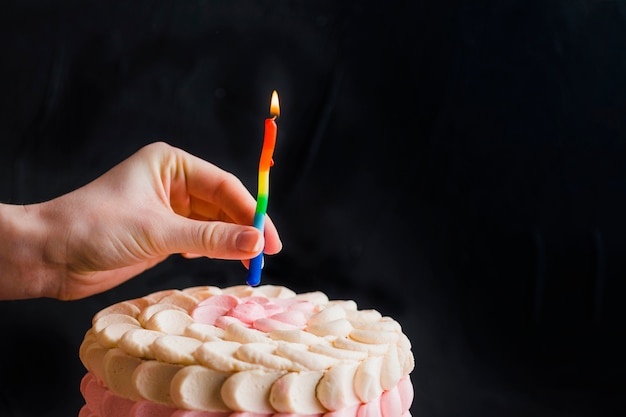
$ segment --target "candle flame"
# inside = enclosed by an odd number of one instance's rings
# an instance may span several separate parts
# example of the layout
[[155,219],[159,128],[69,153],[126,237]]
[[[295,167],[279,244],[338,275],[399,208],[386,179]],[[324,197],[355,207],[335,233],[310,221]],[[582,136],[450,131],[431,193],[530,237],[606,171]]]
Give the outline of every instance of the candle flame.
[[274,90],[271,97],[270,112],[271,115],[276,118],[280,116],[280,108],[278,94],[276,90]]

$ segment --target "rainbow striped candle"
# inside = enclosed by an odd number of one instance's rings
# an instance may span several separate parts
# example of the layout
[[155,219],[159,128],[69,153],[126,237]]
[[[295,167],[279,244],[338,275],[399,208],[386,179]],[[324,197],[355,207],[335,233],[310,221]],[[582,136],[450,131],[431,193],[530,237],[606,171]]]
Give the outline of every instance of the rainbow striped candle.
[[[270,167],[273,166],[273,155],[276,141],[277,131],[276,119],[280,116],[280,109],[278,95],[275,89],[271,96],[270,113],[271,117],[265,120],[265,126],[263,146],[260,158],[259,167],[258,180],[257,203],[253,223],[254,227],[263,232],[269,197],[269,175]],[[250,260],[249,270],[247,280],[247,284],[251,286],[255,286],[259,285],[261,278],[261,272],[263,265],[263,252]]]

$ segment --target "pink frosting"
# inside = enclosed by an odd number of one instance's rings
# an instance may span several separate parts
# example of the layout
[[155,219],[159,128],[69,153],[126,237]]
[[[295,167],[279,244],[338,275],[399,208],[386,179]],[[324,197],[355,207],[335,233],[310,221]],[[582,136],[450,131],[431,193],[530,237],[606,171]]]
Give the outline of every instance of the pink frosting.
[[381,399],[380,397],[360,406],[357,413],[357,417],[383,417],[381,406]]
[[403,410],[402,400],[397,386],[389,390],[382,393],[380,404],[381,411],[384,416],[389,416],[394,415],[401,416],[404,412],[409,410]]
[[316,415],[304,415],[279,413],[271,414],[264,414],[241,412],[226,413],[220,412],[207,412],[176,409],[145,400],[135,402],[118,396],[99,383],[91,373],[87,373],[82,379],[80,388],[86,403],[79,412],[79,417],[410,417],[409,408],[413,399],[413,387],[409,377],[404,377],[395,388],[385,392],[378,398],[365,404],[358,404],[344,409]]
[[81,392],[85,400],[87,407],[94,412],[99,414],[100,412],[102,398],[107,390],[107,388],[99,384],[96,379],[91,373],[87,373],[81,382]]
[[206,305],[198,305],[193,311],[191,315],[196,322],[215,325],[215,322],[221,317],[225,316],[229,309],[220,306]]
[[91,412],[91,410],[86,406],[88,405],[84,405],[80,410],[78,416],[79,417],[90,417],[95,415]]
[[132,407],[134,406],[134,401],[121,397],[108,390],[102,395],[102,400],[100,406],[100,415],[130,415]]
[[200,323],[214,325],[224,329],[233,323],[266,332],[270,332],[274,330],[281,330],[304,329],[308,318],[314,313],[315,305],[309,301],[288,299],[271,298],[259,296],[245,297],[241,299],[235,296],[222,294],[209,297],[198,304],[191,314],[194,320]]
[[208,298],[200,302],[197,306],[215,306],[224,308],[228,310],[238,305],[240,301],[238,297],[231,295],[222,294],[220,295],[215,295]]
[[408,412],[409,408],[413,401],[414,397],[414,389],[409,376],[406,376],[400,380],[397,387],[398,391],[401,401],[403,414]]
[[[145,400],[143,400],[135,403],[131,409],[128,417],[171,417],[176,410],[175,408],[168,407],[164,405]],[[102,414],[101,417],[107,417],[120,416],[122,415],[116,414],[109,416]]]
[[331,412],[325,414],[324,417],[356,417],[360,407],[361,407],[361,404],[355,404],[355,405]]
[[183,410],[176,410],[170,417],[229,417],[231,414],[224,412],[207,412],[203,411]]

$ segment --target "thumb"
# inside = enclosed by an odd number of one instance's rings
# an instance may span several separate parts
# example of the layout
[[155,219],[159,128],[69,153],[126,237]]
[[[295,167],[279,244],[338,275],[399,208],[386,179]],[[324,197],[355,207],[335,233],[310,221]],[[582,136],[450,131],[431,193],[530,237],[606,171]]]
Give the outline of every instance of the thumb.
[[177,216],[163,229],[163,241],[166,246],[166,252],[173,253],[193,254],[213,258],[239,260],[252,258],[260,253],[264,246],[264,239],[262,233],[257,228],[227,222],[194,220]]

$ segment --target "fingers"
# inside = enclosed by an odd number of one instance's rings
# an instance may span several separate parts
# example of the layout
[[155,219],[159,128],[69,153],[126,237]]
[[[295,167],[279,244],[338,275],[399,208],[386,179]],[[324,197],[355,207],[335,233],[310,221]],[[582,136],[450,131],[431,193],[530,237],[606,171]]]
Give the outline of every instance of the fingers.
[[[169,173],[163,177],[179,179],[170,183],[171,188],[168,193],[172,199],[177,198],[184,201],[171,202],[172,207],[180,207],[186,204],[188,208],[178,213],[187,217],[214,220],[242,225],[252,225],[256,204],[255,200],[238,178],[214,165],[179,149],[163,144],[158,144],[157,148],[163,151],[164,158],[163,163]],[[264,236],[266,241],[264,251],[268,254],[275,254],[283,248],[276,227],[269,217],[266,217]],[[175,158],[167,157],[173,153]],[[179,189],[184,186],[184,190]]]
[[160,236],[156,237],[155,241],[162,242],[167,246],[159,249],[165,253],[185,253],[187,257],[204,256],[212,258],[238,260],[249,259],[259,254],[263,249],[265,242],[263,237],[259,231],[253,227],[215,221],[200,221],[188,219],[181,216],[173,215],[169,219],[162,222],[163,227],[159,229]]
[[[230,217],[225,211],[213,204],[197,198],[191,198],[190,201],[191,212],[187,217],[198,220],[215,220],[233,223],[237,223],[238,221]],[[269,216],[266,216],[265,220],[264,235],[266,240],[264,252],[271,255],[279,252],[282,248],[282,244],[279,238],[277,228]],[[243,225],[252,225],[252,219]]]
[[270,216],[266,216],[264,231],[265,245],[263,252],[269,255],[276,254],[282,250],[282,243],[279,237],[277,229],[275,225],[269,217]]
[[[276,254],[282,250],[282,243],[279,239],[273,238],[268,239],[268,235],[271,236],[277,236],[277,232],[271,233],[273,232],[268,233],[267,230],[268,228],[276,230],[275,227],[269,218],[267,218],[265,227],[266,231],[264,240],[265,244],[263,248],[263,253],[268,255],[272,255]],[[193,259],[207,256],[212,257],[205,253],[181,252],[182,256],[189,259]],[[244,266],[248,267],[249,262],[247,261],[251,258],[244,258],[240,258],[243,262]]]
[[[238,178],[231,174],[210,163],[176,148],[169,147],[170,151],[164,154],[162,163],[166,172],[162,177],[170,179],[168,194],[175,200],[182,200],[186,203],[193,202],[194,207],[203,210],[207,210],[207,204],[211,207],[209,211],[213,211],[211,218],[218,212],[222,212],[221,216],[240,224],[251,224],[256,203],[252,196]],[[174,201],[175,205],[180,205],[180,201]]]
[[141,149],[131,160],[138,158],[143,160],[144,164],[125,163],[126,169],[122,170],[126,175],[136,179],[142,176],[132,170],[135,165],[149,166],[149,170],[142,172],[148,176],[135,187],[145,191],[148,180],[148,188],[152,188],[168,210],[159,213],[158,230],[147,228],[148,238],[160,254],[175,253],[193,254],[223,259],[250,259],[262,251],[268,254],[276,254],[283,247],[273,222],[267,217],[263,235],[252,226],[256,205],[256,201],[237,177],[204,160],[182,150],[161,142],[149,145]]

